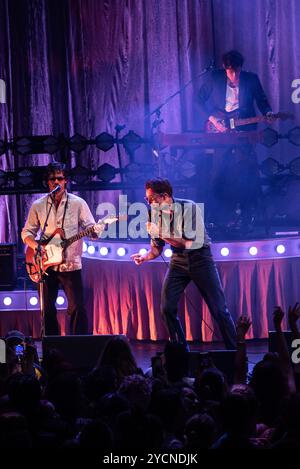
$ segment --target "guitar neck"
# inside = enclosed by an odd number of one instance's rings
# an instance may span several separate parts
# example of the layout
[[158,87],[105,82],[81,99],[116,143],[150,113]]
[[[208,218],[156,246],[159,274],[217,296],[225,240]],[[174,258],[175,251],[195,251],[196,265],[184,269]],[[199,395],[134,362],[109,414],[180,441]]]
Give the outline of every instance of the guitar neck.
[[253,124],[264,121],[266,120],[266,116],[257,116],[255,117],[239,119],[235,119],[234,124],[235,122],[235,126],[240,126],[244,125]]
[[65,247],[71,246],[70,245],[73,243],[84,237],[86,237],[90,236],[94,233],[94,229],[93,226],[90,227],[73,236],[64,241]]

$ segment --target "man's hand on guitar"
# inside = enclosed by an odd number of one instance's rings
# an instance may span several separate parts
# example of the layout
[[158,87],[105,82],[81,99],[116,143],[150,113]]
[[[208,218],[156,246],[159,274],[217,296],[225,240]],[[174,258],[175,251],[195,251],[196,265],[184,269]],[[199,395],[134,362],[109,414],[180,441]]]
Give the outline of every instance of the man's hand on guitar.
[[219,132],[223,133],[227,131],[227,128],[223,125],[221,121],[216,118],[215,116],[211,115],[208,120],[210,121]]

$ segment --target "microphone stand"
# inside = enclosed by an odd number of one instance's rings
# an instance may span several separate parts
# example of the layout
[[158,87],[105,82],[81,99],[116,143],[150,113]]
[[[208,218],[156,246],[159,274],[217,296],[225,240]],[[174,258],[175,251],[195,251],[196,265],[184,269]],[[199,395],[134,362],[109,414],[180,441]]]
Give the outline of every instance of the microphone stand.
[[[178,95],[179,95],[196,79],[202,77],[215,68],[214,61],[212,61],[209,66],[205,68],[197,75],[193,77],[186,83],[174,93],[166,98],[161,104],[152,111],[147,114],[144,118],[144,121],[154,115],[156,116],[154,120],[151,125],[151,134],[152,140],[154,144],[153,153],[156,158],[160,158],[160,150],[161,152],[159,135],[160,131],[160,125],[165,121],[159,117],[161,117],[161,109]],[[155,137],[158,136],[158,138]]]
[[41,232],[40,237],[37,241],[38,245],[36,249],[36,253],[34,257],[36,263],[39,267],[39,276],[38,287],[40,302],[40,338],[42,341],[45,336],[45,312],[44,289],[44,284],[45,280],[44,278],[44,274],[49,275],[43,272],[42,263],[42,243],[44,239],[45,232],[48,225],[48,221],[50,214],[52,208],[55,200],[56,192],[53,192],[51,198],[51,203],[47,213],[45,222]]

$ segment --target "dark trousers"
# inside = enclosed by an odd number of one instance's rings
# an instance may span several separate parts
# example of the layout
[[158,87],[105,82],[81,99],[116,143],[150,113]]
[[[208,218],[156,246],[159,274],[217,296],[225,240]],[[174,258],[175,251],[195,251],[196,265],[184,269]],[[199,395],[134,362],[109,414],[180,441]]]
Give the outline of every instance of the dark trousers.
[[57,319],[56,299],[57,299],[59,287],[61,285],[66,295],[68,302],[68,307],[67,312],[70,316],[70,326],[71,334],[87,334],[88,330],[88,325],[86,312],[83,295],[83,288],[81,274],[81,270],[66,272],[58,272],[48,268],[48,276],[45,276],[44,291],[45,315],[45,335],[59,335],[59,327]]
[[168,328],[171,341],[176,341],[186,345],[186,339],[178,315],[178,303],[181,295],[191,280],[196,284],[209,309],[211,314],[216,321],[218,325],[227,349],[236,349],[236,332],[234,323],[227,307],[219,275],[209,247],[203,247],[202,249],[186,252],[181,254],[173,253],[168,271],[164,280],[162,291],[161,312]]

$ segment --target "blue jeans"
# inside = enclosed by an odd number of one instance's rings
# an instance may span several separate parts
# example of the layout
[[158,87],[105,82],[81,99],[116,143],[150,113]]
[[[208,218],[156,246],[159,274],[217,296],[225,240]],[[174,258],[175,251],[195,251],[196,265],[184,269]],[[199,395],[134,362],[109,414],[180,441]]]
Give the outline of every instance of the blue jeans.
[[191,280],[196,284],[212,315],[218,325],[227,349],[236,349],[236,331],[234,323],[227,307],[219,275],[211,253],[210,247],[204,247],[200,249],[188,251],[181,253],[173,253],[168,271],[165,277],[162,289],[161,308],[161,312],[166,323],[170,336],[170,340],[182,343],[186,346],[186,340],[185,335],[178,317],[178,303],[181,295]]

